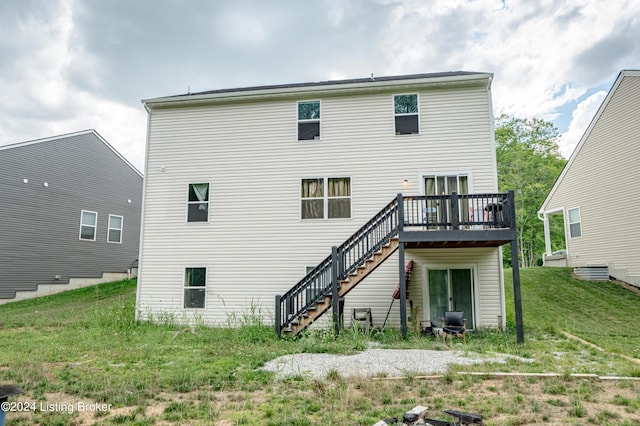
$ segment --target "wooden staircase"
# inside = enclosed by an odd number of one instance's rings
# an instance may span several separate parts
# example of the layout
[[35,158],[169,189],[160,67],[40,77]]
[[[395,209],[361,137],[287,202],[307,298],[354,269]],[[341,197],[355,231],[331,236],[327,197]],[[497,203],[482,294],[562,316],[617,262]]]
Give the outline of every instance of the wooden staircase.
[[[338,297],[344,297],[370,274],[392,254],[399,248],[399,242],[397,237],[389,239],[388,244],[382,246],[380,251],[376,252],[361,265],[356,268],[354,272],[350,273],[346,279],[339,280]],[[282,330],[283,334],[288,335],[297,335],[311,325],[317,319],[330,309],[332,305],[332,296],[329,294],[323,296],[304,312],[296,318],[291,321],[289,327]]]

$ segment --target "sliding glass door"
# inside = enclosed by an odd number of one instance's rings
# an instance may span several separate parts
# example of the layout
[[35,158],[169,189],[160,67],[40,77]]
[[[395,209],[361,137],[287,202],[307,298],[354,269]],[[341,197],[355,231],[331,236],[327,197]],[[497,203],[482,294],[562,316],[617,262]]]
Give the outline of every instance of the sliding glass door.
[[429,317],[432,323],[436,326],[440,326],[445,311],[463,311],[467,320],[467,328],[474,329],[474,297],[473,274],[472,269],[428,269],[427,278],[427,289],[429,313]]

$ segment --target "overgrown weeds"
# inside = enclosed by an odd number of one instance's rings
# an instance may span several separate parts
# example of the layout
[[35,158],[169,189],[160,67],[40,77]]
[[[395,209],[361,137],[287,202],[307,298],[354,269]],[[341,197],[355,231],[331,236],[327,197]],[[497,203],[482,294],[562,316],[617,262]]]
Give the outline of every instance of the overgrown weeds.
[[[255,424],[264,425],[343,424],[370,425],[381,419],[400,415],[416,405],[429,406],[432,416],[442,418],[441,409],[450,408],[481,412],[490,424],[544,423],[595,424],[632,424],[640,415],[639,383],[633,380],[604,382],[571,377],[572,373],[595,373],[603,375],[640,376],[639,365],[617,355],[636,345],[629,353],[637,353],[639,332],[624,328],[624,336],[602,331],[602,325],[640,316],[638,295],[608,289],[614,284],[590,283],[571,279],[565,270],[525,270],[521,272],[525,323],[525,344],[516,344],[511,301],[507,301],[507,331],[481,330],[469,334],[465,343],[459,339],[423,338],[411,328],[408,340],[397,330],[344,330],[336,337],[331,323],[325,328],[313,328],[297,339],[277,339],[256,302],[247,313],[229,314],[226,327],[206,327],[203,320],[187,327],[173,314],[157,315],[152,322],[135,322],[135,281],[123,281],[0,306],[0,374],[0,383],[18,383],[25,390],[24,399],[49,402],[72,401],[104,402],[114,406],[110,413],[69,413],[55,412],[9,413],[8,424],[141,424]],[[403,348],[464,351],[489,355],[500,353],[512,355],[506,362],[453,367],[439,380],[425,380],[408,377],[399,380],[380,380],[346,377],[334,370],[322,381],[302,375],[282,380],[258,367],[281,355],[304,352],[349,354],[364,350],[373,344],[383,348]],[[491,379],[457,375],[460,370],[486,372],[555,372],[562,376],[555,378],[516,377],[509,379]],[[605,348],[610,353],[597,351],[561,334],[564,330]],[[519,357],[530,358],[533,362],[522,362]]]

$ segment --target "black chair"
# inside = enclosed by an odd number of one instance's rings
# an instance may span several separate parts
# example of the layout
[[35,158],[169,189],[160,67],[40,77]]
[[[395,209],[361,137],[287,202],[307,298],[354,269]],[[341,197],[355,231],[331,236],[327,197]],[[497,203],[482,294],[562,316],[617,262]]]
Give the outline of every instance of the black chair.
[[466,343],[466,320],[464,317],[464,312],[460,311],[445,311],[445,316],[442,320],[442,327],[443,335],[445,338],[449,335],[459,337],[463,337]]

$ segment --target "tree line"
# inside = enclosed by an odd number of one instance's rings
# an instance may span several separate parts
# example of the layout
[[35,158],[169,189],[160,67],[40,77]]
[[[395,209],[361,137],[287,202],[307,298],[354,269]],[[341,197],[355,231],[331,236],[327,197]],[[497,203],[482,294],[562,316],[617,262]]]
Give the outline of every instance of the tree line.
[[[537,118],[525,119],[502,115],[496,119],[495,131],[496,153],[499,191],[504,192],[514,189],[516,208],[516,226],[519,254],[519,263],[521,267],[530,267],[540,265],[545,248],[543,222],[538,219],[537,212],[566,164],[566,160],[560,154],[558,143],[559,134],[557,128],[551,123]],[[551,229],[552,240],[556,245],[554,249],[564,248],[564,232],[562,223],[553,222]],[[504,263],[511,265],[513,261],[510,250],[503,250]]]

